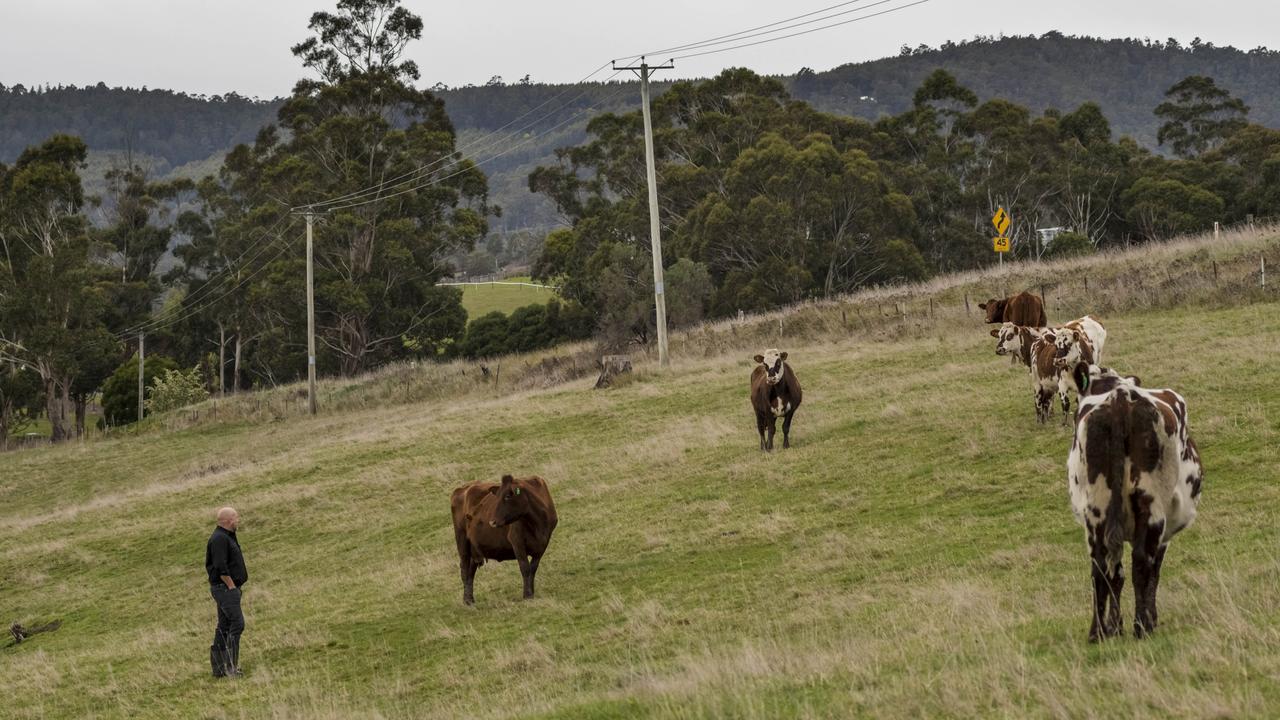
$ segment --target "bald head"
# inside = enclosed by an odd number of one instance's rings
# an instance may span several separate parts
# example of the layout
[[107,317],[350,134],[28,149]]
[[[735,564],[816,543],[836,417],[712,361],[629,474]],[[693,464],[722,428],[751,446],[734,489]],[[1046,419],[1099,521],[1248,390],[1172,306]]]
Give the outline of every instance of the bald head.
[[220,509],[217,514],[217,525],[227,530],[234,532],[238,526],[239,518],[238,512],[233,508],[228,506]]

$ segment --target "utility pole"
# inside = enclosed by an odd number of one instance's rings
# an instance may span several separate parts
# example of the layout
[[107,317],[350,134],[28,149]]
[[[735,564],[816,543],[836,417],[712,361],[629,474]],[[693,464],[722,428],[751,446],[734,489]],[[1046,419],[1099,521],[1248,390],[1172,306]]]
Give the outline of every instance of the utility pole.
[[653,134],[650,109],[649,77],[653,70],[674,68],[672,59],[663,65],[649,66],[642,55],[639,67],[619,67],[614,64],[614,70],[631,70],[637,72],[641,82],[642,111],[644,131],[650,221],[659,358],[660,367],[669,367],[665,298],[663,270]]
[[144,350],[144,333],[139,332],[138,338],[139,346],[138,391],[138,420],[141,421],[144,416],[144,397],[144,365],[145,361]]
[[314,211],[310,206],[305,214],[306,226],[306,284],[308,339],[308,395],[309,413],[313,416],[317,414],[316,382],[316,365],[314,299],[313,264],[313,227]]

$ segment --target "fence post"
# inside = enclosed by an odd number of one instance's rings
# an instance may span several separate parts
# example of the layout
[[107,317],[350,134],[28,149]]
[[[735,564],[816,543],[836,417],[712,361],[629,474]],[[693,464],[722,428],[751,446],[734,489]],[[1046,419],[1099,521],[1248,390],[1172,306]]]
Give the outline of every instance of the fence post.
[[1264,290],[1266,286],[1265,263],[1265,255],[1260,255],[1260,272],[1261,286]]
[[970,314],[971,310],[970,308],[970,304],[967,292],[964,295],[964,302],[966,310],[966,315]]
[[1215,286],[1218,281],[1218,270],[1216,260],[1215,258],[1212,262],[1213,270],[1213,275]]
[[1214,223],[1214,236],[1215,240],[1219,239],[1220,231],[1220,223],[1216,220]]

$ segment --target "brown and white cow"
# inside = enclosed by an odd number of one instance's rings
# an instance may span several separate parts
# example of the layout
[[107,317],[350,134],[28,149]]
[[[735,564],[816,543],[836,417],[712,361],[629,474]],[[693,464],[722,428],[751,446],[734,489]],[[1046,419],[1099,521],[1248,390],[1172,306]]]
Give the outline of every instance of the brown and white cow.
[[451,509],[463,588],[463,600],[466,605],[474,604],[473,586],[476,570],[487,560],[502,561],[514,559],[518,562],[524,585],[523,594],[525,598],[533,597],[535,576],[557,522],[557,515],[546,481],[538,476],[516,478],[504,474],[500,484],[478,482],[456,488],[451,495]]
[[1047,422],[1052,413],[1052,400],[1055,393],[1059,394],[1065,425],[1069,411],[1069,398],[1063,390],[1061,379],[1063,372],[1056,364],[1056,350],[1053,333],[1046,331],[1035,337],[1029,349],[1029,365],[1032,384],[1033,398],[1038,422],[1043,423]]
[[1141,638],[1154,631],[1158,620],[1156,598],[1162,566],[1169,540],[1195,520],[1204,474],[1198,451],[1189,434],[1185,399],[1175,391],[1143,389],[1136,378],[1125,378],[1108,369],[1081,363],[1071,371],[1082,390],[1073,442],[1067,463],[1069,492],[1074,519],[1086,529],[1094,593],[1090,641],[1123,633],[1119,601],[1124,582],[1121,554],[1127,541],[1132,547],[1132,575],[1135,594],[1134,633]]
[[1038,296],[1025,291],[1018,294],[999,300],[992,298],[984,303],[980,303],[978,307],[986,312],[985,322],[989,324],[1011,322],[1018,325],[1033,327],[1043,327],[1048,325],[1042,299]]
[[786,362],[788,353],[769,348],[762,354],[754,355],[755,366],[750,379],[750,400],[756,417],[761,451],[772,451],[777,418],[783,417],[782,429],[784,437],[783,449],[789,448],[789,431],[795,411],[801,403],[803,395],[800,385],[792,369]]
[[1053,341],[1056,348],[1055,364],[1061,371],[1059,393],[1063,399],[1064,407],[1072,391],[1077,395],[1077,403],[1081,390],[1076,384],[1070,369],[1082,363],[1086,365],[1100,364],[1102,351],[1108,332],[1094,316],[1087,315],[1055,329]]
[[1011,362],[1015,364],[1020,362],[1024,367],[1031,368],[1031,346],[1037,340],[1052,335],[1052,330],[1048,328],[1029,327],[1006,322],[999,328],[991,329],[991,335],[997,339],[995,354],[1002,356],[1007,355],[1011,357]]
[[1107,333],[1103,325],[1090,314],[1071,321],[1055,329],[1055,344],[1058,349],[1057,361],[1060,367],[1072,368],[1081,363],[1088,364],[1100,364]]

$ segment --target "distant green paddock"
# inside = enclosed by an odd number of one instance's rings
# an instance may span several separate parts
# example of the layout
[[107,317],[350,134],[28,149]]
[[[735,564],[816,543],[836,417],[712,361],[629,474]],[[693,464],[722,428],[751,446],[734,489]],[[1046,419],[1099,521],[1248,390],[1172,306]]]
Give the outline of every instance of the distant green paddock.
[[534,304],[543,304],[556,295],[553,290],[516,284],[513,283],[532,283],[532,279],[524,275],[490,283],[461,286],[463,290],[463,305],[468,315],[469,321],[495,311],[509,314],[518,308]]

